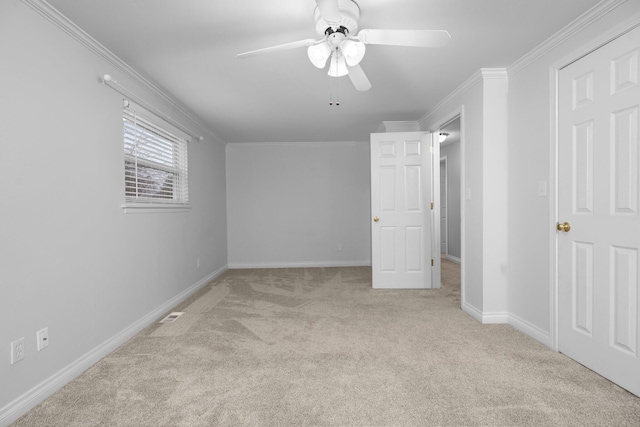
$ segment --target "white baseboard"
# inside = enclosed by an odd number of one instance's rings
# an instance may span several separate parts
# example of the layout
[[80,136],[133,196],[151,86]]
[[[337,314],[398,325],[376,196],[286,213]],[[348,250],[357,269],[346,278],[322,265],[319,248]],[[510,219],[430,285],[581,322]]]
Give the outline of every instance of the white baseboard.
[[502,312],[486,313],[480,310],[466,302],[462,303],[462,310],[466,313],[472,317],[477,321],[483,324],[504,324],[508,323],[509,317],[509,312]]
[[483,324],[503,324],[508,323],[516,329],[520,331],[548,347],[551,347],[550,337],[549,332],[545,331],[525,320],[511,313],[506,312],[494,313],[484,313],[468,303],[464,303],[462,306],[462,310],[479,322]]
[[509,323],[509,312],[494,312],[492,313],[482,313],[482,324],[505,324]]
[[461,307],[463,311],[479,322],[482,323],[482,312],[478,309],[465,301],[466,302],[463,302]]
[[223,266],[205,277],[176,296],[171,299],[84,355],[0,409],[0,426],[6,426],[13,422],[58,390],[81,374],[90,367],[116,349],[177,305],[227,270],[227,266]]
[[270,268],[310,268],[333,267],[348,267],[371,266],[371,260],[361,260],[357,261],[318,261],[288,262],[244,263],[228,263],[228,269],[247,269]]
[[509,315],[509,324],[515,328],[543,344],[548,347],[551,347],[550,343],[551,344],[549,332],[545,331],[540,328],[521,318],[511,313]]
[[455,263],[460,264],[461,264],[461,258],[453,256],[453,255],[446,254],[444,258]]

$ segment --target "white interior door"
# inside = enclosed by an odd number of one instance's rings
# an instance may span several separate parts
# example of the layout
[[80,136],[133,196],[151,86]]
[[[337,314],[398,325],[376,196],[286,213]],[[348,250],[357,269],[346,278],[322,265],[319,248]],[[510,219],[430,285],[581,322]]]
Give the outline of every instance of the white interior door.
[[559,83],[558,219],[562,223],[568,222],[570,229],[558,230],[558,334],[559,350],[635,394],[640,396],[640,362],[639,286],[638,267],[640,263],[639,167],[639,107],[640,103],[639,72],[640,29],[636,29],[560,70]]
[[429,134],[424,132],[403,132],[371,134],[371,183],[372,223],[372,276],[374,288],[430,288],[432,267],[431,244],[431,158]]

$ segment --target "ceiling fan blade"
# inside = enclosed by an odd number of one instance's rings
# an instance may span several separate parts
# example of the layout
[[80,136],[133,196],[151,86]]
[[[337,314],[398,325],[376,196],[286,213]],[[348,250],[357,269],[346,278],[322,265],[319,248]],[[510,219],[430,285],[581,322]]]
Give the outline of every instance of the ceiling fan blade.
[[363,29],[358,34],[358,39],[366,44],[391,45],[417,47],[443,47],[451,38],[450,34],[445,30],[391,30],[369,29]]
[[366,75],[359,64],[355,64],[357,65],[348,68],[349,72],[348,75],[356,90],[361,91],[365,91],[369,90],[372,86]]
[[301,47],[308,47],[321,42],[313,39],[306,39],[304,40],[277,45],[265,48],[242,53],[237,55],[238,58],[246,58],[262,54],[293,49]]
[[342,18],[339,9],[338,0],[316,0],[317,6],[321,16],[325,21],[330,22],[340,22]]

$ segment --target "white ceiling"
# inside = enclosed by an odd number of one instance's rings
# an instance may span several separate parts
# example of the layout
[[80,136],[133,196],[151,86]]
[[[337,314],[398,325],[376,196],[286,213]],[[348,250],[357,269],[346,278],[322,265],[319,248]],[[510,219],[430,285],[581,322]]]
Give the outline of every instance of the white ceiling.
[[[368,92],[357,92],[348,77],[332,78],[309,62],[304,48],[237,60],[236,54],[273,45],[317,37],[313,20],[314,0],[47,0],[57,9],[136,70],[184,104],[199,117],[225,142],[365,141],[382,121],[417,121],[448,94],[481,68],[507,67],[600,1],[598,0],[357,0],[361,10],[359,28],[404,29],[447,29],[453,38],[444,48],[434,49],[369,45],[361,65],[373,86]],[[337,90],[340,106],[329,106],[331,91],[335,100]]]

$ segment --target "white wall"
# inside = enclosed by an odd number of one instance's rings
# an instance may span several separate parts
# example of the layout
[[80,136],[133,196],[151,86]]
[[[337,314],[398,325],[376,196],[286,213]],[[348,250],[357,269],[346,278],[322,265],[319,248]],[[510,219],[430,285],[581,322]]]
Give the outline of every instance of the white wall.
[[[453,117],[455,112],[462,111],[463,142],[462,146],[463,188],[471,191],[471,200],[463,200],[463,282],[463,308],[481,321],[492,321],[506,317],[510,323],[547,345],[553,346],[553,265],[555,174],[553,167],[554,158],[554,83],[552,70],[581,53],[586,54],[585,46],[597,47],[594,41],[604,41],[622,28],[639,22],[640,0],[628,0],[619,4],[613,2],[603,3],[586,17],[565,29],[507,69],[508,91],[504,90],[504,81],[491,82],[480,72],[447,97],[421,120],[421,129],[435,129]],[[538,192],[539,181],[547,182],[549,191],[548,197],[539,197]],[[492,136],[496,131],[502,137],[505,130],[507,137],[496,144]],[[488,90],[497,91],[501,99],[495,100]],[[507,110],[497,114],[495,108]]]
[[462,185],[463,191],[471,194],[468,200],[465,194],[461,209],[463,234],[461,275],[463,280],[462,297],[462,307],[476,318],[481,320],[483,308],[483,198],[483,163],[477,159],[482,159],[483,129],[483,81],[479,71],[453,93],[439,104],[433,111],[422,119],[420,124],[422,130],[431,130],[440,128],[444,124],[460,114],[461,132],[461,143]]
[[370,166],[368,142],[324,142],[320,143],[293,143],[227,144],[228,243],[229,267],[329,266],[354,265],[370,265]]
[[[0,258],[0,425],[10,420],[97,360],[100,356],[160,314],[185,293],[198,287],[226,267],[225,147],[210,136],[189,145],[190,213],[124,214],[121,207],[123,201],[122,95],[98,83],[98,76],[111,72],[123,85],[135,88],[135,82],[115,70],[114,64],[91,51],[19,0],[0,1],[0,141],[1,198]],[[207,133],[150,94],[140,94],[196,132]],[[10,366],[10,342],[25,337],[26,359]],[[50,343],[44,351],[36,352],[36,331],[48,326]],[[196,257],[201,259],[200,269],[196,267]]]
[[[509,267],[509,310],[512,318],[537,332],[542,342],[548,341],[552,326],[550,322],[553,314],[550,304],[552,297],[552,247],[555,240],[555,218],[553,214],[555,191],[555,175],[553,167],[555,143],[553,139],[554,95],[551,69],[576,58],[576,54],[585,53],[584,47],[606,34],[613,36],[616,32],[615,27],[628,20],[639,21],[640,0],[628,0],[557,45],[542,52],[537,56],[531,55],[509,68],[509,101],[508,187],[506,196],[508,201],[509,217],[508,227]],[[539,181],[547,182],[549,190],[548,197],[539,197],[538,192]]]
[[483,173],[483,255],[484,259],[483,272],[483,323],[507,323],[507,285],[508,251],[507,239],[508,231],[505,226],[508,220],[508,212],[506,195],[508,186],[507,171],[507,132],[508,110],[507,106],[508,82],[506,70],[502,69],[481,69],[483,80],[483,142],[482,151]]

